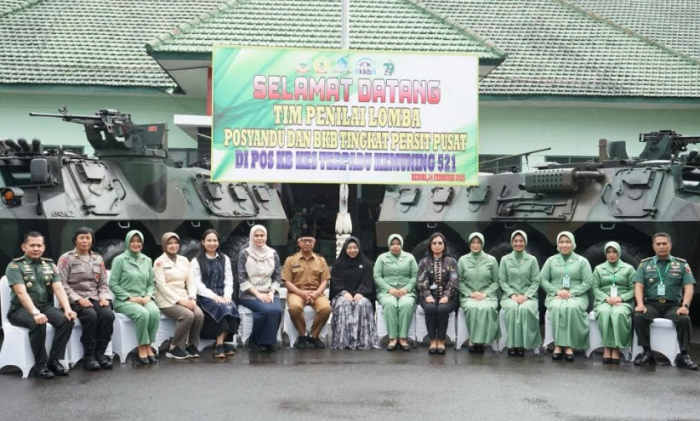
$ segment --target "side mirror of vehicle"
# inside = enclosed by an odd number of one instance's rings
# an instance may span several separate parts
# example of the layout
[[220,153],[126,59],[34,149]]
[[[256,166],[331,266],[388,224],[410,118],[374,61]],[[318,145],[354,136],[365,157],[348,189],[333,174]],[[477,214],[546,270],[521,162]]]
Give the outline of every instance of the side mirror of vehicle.
[[37,158],[31,160],[30,167],[30,178],[32,184],[46,184],[51,181],[49,168],[47,159],[43,158]]

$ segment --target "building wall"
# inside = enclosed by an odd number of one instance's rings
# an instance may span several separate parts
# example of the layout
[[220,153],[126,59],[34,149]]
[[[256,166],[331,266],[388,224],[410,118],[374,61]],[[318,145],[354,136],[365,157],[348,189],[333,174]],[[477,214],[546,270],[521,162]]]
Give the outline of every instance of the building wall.
[[29,117],[29,112],[57,113],[58,108],[66,104],[70,113],[77,114],[92,114],[101,109],[116,109],[122,112],[131,114],[135,123],[168,123],[169,146],[175,148],[197,148],[193,139],[173,124],[173,114],[205,114],[205,100],[196,100],[170,97],[165,94],[161,97],[149,96],[127,96],[111,94],[91,95],[80,95],[31,93],[25,94],[0,92],[0,138],[16,139],[22,137],[27,139],[40,138],[44,144],[87,145],[86,152],[92,153],[81,125],[66,123],[58,119]]

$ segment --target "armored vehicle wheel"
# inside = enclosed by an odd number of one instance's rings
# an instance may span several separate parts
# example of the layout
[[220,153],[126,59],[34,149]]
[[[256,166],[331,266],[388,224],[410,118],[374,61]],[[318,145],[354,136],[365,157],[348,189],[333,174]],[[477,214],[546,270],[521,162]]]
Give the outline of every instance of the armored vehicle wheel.
[[125,244],[124,240],[111,239],[105,240],[98,241],[96,245],[93,247],[93,251],[99,253],[103,258],[107,269],[111,269],[111,264],[113,259],[122,253],[126,250]]
[[180,249],[178,253],[179,254],[186,257],[188,260],[192,260],[196,256],[200,249],[200,242],[192,238],[182,238],[181,243]]
[[[622,261],[632,265],[635,271],[643,258],[647,257],[641,249],[628,243],[623,242],[619,242],[622,252]],[[593,269],[599,264],[605,262],[604,246],[609,241],[602,241],[589,247],[582,252],[581,256],[587,259]]]
[[[412,251],[412,253],[418,262],[425,257],[428,249],[428,240],[426,239],[415,246],[415,247]],[[464,253],[461,247],[460,247],[455,243],[447,239],[447,245],[448,255],[456,260],[458,260]]]

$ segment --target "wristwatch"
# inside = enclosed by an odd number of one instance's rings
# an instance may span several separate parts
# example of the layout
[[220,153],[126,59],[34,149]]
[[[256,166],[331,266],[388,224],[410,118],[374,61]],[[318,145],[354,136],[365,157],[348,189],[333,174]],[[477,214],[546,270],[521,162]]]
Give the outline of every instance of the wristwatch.
[[40,310],[36,308],[32,311],[32,315],[35,316],[41,314]]
[[683,304],[683,306],[685,309],[689,309],[689,304]]

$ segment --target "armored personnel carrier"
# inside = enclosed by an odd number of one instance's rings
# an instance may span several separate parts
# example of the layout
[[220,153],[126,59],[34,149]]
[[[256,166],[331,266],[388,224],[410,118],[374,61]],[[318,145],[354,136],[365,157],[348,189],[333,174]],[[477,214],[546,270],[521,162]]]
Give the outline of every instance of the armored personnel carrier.
[[30,114],[41,117],[52,117],[83,125],[88,140],[95,152],[94,158],[58,150],[45,151],[37,138],[30,143],[23,139],[0,141],[0,230],[3,242],[0,246],[0,267],[6,267],[10,259],[20,254],[20,245],[23,234],[31,229],[46,235],[46,255],[55,258],[74,247],[71,241],[74,229],[86,225],[97,233],[94,249],[103,255],[108,266],[113,258],[125,249],[124,238],[127,231],[134,229],[142,231],[145,237],[145,252],[153,258],[162,253],[159,243],[163,232],[174,231],[181,237],[181,254],[191,257],[198,251],[200,235],[207,229],[216,228],[222,236],[222,249],[233,258],[247,245],[250,226],[260,224],[267,225],[271,246],[285,246],[288,229],[287,219],[276,190],[265,184],[233,183],[216,183],[211,180],[209,171],[201,168],[174,168],[167,165],[167,130],[165,124],[134,125],[130,115],[114,110],[101,110],[93,115],[70,115],[64,107],[59,114]]
[[[556,234],[564,230],[574,232],[577,243],[576,252],[587,257],[593,266],[604,261],[603,247],[607,241],[614,240],[621,244],[623,260],[635,266],[645,257],[652,256],[651,238],[655,232],[665,231],[673,238],[673,255],[688,259],[696,277],[700,276],[699,234],[700,222],[700,155],[695,151],[686,154],[688,144],[700,143],[700,137],[685,137],[673,131],[665,130],[641,135],[639,141],[645,143],[645,149],[638,159],[627,157],[624,142],[599,142],[599,162],[568,164],[546,164],[530,172],[481,175],[478,187],[399,186],[386,191],[377,225],[377,238],[379,245],[394,231],[405,237],[405,250],[423,255],[430,231],[441,231],[447,236],[452,254],[459,255],[469,250],[466,241],[471,232],[478,231],[485,235],[485,250],[499,258],[511,250],[509,239],[513,230],[521,229],[529,234],[528,250],[543,264],[546,257],[556,252]],[[700,322],[700,288],[695,289],[694,321]]]

